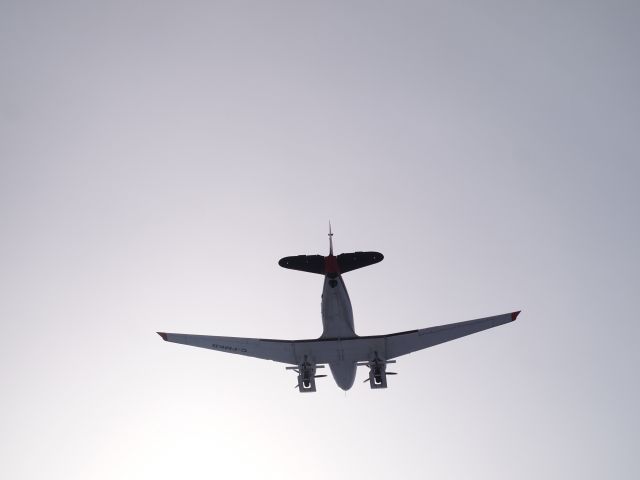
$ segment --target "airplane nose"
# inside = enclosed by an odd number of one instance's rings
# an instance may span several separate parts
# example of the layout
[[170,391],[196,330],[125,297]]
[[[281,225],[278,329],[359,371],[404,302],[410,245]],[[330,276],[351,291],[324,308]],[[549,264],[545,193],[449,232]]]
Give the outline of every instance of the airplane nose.
[[330,367],[332,374],[335,381],[338,386],[345,391],[349,390],[353,385],[355,380],[356,372],[356,364],[349,362],[337,362],[335,363],[330,363]]

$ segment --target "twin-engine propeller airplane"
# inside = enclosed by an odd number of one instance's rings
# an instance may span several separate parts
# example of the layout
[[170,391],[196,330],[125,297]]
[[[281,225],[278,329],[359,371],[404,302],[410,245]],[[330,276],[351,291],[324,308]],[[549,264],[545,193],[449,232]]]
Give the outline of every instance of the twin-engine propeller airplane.
[[317,375],[316,371],[328,364],[337,386],[346,391],[353,387],[357,366],[367,366],[369,370],[369,384],[372,389],[387,388],[387,375],[396,375],[386,371],[387,365],[393,363],[397,357],[514,321],[521,311],[468,321],[384,335],[359,336],[355,333],[351,302],[342,277],[344,273],[383,261],[383,254],[376,252],[345,253],[333,256],[332,232],[329,228],[330,251],[328,256],[314,255],[302,255],[281,258],[279,265],[286,268],[324,275],[321,309],[323,325],[323,332],[319,339],[291,340],[281,340],[197,335],[157,332],[165,341],[205,348],[289,364],[285,369],[295,371],[298,375],[298,387],[300,392],[316,392],[316,379],[327,375]]

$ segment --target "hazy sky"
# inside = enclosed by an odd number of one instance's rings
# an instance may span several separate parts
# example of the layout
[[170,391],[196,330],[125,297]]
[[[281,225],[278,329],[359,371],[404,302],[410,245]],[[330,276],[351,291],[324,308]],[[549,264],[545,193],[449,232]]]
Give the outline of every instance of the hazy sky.
[[[10,479],[338,478],[537,479],[543,478],[634,479],[640,477],[639,295],[640,239],[640,4],[636,2],[370,2],[168,2],[0,1],[0,319],[4,341],[0,350],[0,476]],[[377,250],[385,254],[383,263],[345,275],[359,334],[381,334],[523,310],[517,322],[398,359],[387,391],[370,391],[362,371],[346,396],[330,379],[319,379],[317,394],[300,395],[284,365],[162,342],[155,331],[277,338],[316,338],[320,333],[321,277],[277,267],[283,255],[327,253],[327,220],[332,219],[336,251]]]

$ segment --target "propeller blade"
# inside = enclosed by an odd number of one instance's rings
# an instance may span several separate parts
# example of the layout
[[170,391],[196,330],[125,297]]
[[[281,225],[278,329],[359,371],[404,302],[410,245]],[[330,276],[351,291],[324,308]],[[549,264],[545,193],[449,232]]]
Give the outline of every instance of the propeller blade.
[[320,378],[327,377],[326,373],[325,375],[315,375],[314,378]]
[[386,372],[386,375],[396,375],[399,373],[393,372]]

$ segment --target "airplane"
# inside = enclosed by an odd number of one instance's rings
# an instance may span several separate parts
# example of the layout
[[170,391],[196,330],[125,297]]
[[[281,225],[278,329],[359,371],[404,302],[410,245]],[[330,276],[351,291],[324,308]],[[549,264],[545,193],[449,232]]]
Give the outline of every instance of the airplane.
[[316,391],[316,378],[328,376],[315,374],[327,364],[337,385],[346,392],[353,386],[358,365],[369,367],[368,383],[371,389],[387,388],[387,376],[397,374],[386,370],[387,365],[395,363],[395,358],[491,328],[515,321],[520,311],[467,321],[383,335],[359,336],[355,333],[352,307],[342,275],[348,272],[378,263],[384,259],[382,254],[374,251],[345,253],[335,256],[333,252],[333,234],[329,225],[329,255],[302,255],[285,257],[279,260],[279,266],[289,269],[323,275],[324,279],[321,306],[323,329],[322,335],[318,339],[286,340],[198,335],[157,332],[165,341],[209,349],[288,364],[285,370],[291,370],[298,374],[296,387],[303,393]]

